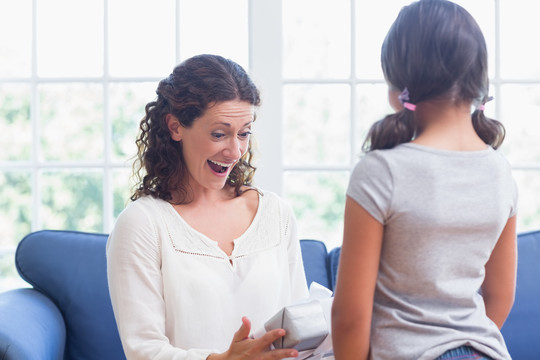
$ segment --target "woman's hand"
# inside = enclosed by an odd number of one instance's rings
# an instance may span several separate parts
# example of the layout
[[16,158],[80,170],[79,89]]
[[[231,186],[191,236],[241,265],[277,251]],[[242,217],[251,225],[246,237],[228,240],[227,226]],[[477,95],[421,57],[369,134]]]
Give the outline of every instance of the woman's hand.
[[263,336],[257,339],[248,338],[251,328],[251,323],[247,317],[243,317],[241,326],[234,336],[231,344],[229,348],[225,353],[219,354],[211,354],[206,360],[269,360],[280,359],[298,356],[298,351],[294,349],[282,349],[270,350],[270,345],[276,340],[285,335],[285,330],[281,329],[276,329],[268,332]]

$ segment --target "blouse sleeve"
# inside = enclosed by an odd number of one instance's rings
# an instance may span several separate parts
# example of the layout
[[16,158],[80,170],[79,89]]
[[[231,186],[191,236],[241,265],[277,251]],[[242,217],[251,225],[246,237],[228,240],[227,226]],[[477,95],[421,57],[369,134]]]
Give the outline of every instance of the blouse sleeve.
[[217,352],[216,350],[194,349],[185,350],[173,347],[165,334],[166,314],[163,293],[161,270],[161,250],[156,227],[146,209],[133,203],[121,213],[107,242],[107,269],[109,289],[113,308],[119,332],[125,354],[128,360],[140,359],[171,360],[204,360],[209,354]]
[[298,238],[296,219],[292,209],[290,206],[286,206],[285,217],[285,238],[288,243],[288,254],[290,281],[292,287],[291,292],[292,301],[293,303],[299,300],[306,299],[309,295],[305,274],[302,257],[300,242]]

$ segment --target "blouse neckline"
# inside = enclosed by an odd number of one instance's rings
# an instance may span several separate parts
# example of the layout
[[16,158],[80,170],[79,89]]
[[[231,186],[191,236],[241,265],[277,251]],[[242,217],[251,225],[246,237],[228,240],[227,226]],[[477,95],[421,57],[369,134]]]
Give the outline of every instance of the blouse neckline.
[[253,230],[252,230],[257,224],[260,220],[262,209],[262,204],[263,198],[262,194],[258,190],[258,200],[257,209],[254,217],[250,224],[242,234],[237,237],[233,239],[233,249],[230,256],[224,251],[220,248],[217,241],[212,239],[206,235],[191,226],[181,215],[174,207],[173,205],[167,202],[169,208],[186,228],[205,242],[207,245],[212,246],[220,250],[223,254],[229,258],[234,258],[235,252],[238,248],[237,244],[247,237]]

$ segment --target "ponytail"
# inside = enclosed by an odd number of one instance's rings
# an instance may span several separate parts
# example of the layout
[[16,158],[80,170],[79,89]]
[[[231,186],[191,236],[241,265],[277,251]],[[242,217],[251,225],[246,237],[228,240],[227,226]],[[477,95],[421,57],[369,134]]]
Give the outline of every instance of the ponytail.
[[376,122],[372,125],[364,142],[362,148],[366,152],[381,149],[390,149],[400,144],[412,141],[416,134],[416,124],[413,112],[406,109],[401,110],[403,111],[388,115],[382,119]]
[[472,123],[475,130],[479,137],[487,144],[491,146],[496,149],[501,145],[505,137],[506,132],[503,124],[496,120],[488,118],[485,116],[483,111],[477,109],[472,115]]
[[[370,129],[363,144],[362,149],[365,152],[381,149],[390,149],[400,144],[412,141],[416,135],[417,130],[413,113],[405,109],[401,111],[387,116],[373,124]],[[476,110],[472,115],[472,123],[475,130],[479,137],[487,144],[496,149],[502,144],[505,138],[506,132],[502,123],[493,119],[487,118],[482,110]]]

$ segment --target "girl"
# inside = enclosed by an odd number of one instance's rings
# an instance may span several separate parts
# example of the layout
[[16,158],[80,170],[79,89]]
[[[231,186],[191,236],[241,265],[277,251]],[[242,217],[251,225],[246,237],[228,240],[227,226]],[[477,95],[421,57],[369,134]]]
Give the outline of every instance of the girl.
[[480,29],[472,17],[460,6],[446,0],[421,0],[402,9],[387,35],[382,47],[382,68],[389,87],[389,101],[397,112],[372,125],[363,148],[368,152],[353,170],[347,192],[344,237],[333,309],[333,340],[336,359],[510,359],[500,331],[513,303],[516,271],[516,211],[517,193],[507,161],[496,150],[504,140],[504,128],[499,122],[486,118],[483,113],[485,102],[489,100],[486,44]]

